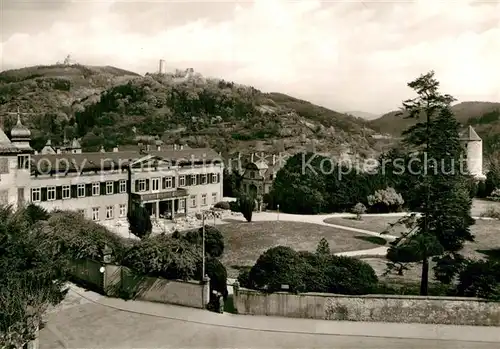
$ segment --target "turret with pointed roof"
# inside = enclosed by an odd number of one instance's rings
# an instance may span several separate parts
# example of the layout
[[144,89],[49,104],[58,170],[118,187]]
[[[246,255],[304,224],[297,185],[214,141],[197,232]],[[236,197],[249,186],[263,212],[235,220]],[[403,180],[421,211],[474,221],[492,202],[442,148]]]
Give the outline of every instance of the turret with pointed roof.
[[469,126],[466,131],[461,134],[461,141],[463,141],[465,145],[466,150],[467,162],[467,168],[470,174],[479,180],[483,180],[487,177],[483,173],[483,155],[482,140],[472,126]]

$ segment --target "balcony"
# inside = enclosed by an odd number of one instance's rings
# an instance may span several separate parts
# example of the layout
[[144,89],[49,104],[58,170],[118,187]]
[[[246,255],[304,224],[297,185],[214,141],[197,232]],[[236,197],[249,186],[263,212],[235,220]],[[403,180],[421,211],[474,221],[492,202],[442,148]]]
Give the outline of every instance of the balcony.
[[159,201],[178,198],[184,198],[188,196],[187,190],[185,189],[179,188],[173,191],[169,191],[153,193],[132,193],[131,195],[133,200],[136,200],[142,202]]

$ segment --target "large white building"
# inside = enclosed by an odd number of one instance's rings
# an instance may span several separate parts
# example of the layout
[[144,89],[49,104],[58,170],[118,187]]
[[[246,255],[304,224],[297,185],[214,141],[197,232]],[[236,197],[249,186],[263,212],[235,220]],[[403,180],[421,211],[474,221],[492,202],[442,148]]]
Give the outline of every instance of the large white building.
[[46,146],[44,153],[36,154],[30,146],[30,132],[18,119],[17,125],[11,130],[11,140],[0,128],[0,205],[11,205],[15,208],[28,203],[34,203],[49,210],[58,209],[81,211],[85,216],[96,221],[111,220],[125,217],[134,204],[143,205],[153,216],[170,218],[204,210],[222,199],[222,189],[223,162],[217,153],[210,149],[183,149],[176,147],[167,150],[157,146],[154,150],[120,151],[116,148],[109,152],[82,153],[73,151],[63,152],[49,152]]

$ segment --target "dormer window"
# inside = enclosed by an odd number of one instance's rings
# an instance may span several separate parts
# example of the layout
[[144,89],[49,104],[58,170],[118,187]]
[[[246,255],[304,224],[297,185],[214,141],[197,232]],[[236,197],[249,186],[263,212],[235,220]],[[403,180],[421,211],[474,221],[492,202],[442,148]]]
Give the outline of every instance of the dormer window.
[[18,169],[29,169],[30,167],[29,159],[29,155],[18,155]]
[[254,171],[250,171],[250,178],[253,178],[251,179],[255,178],[255,172]]

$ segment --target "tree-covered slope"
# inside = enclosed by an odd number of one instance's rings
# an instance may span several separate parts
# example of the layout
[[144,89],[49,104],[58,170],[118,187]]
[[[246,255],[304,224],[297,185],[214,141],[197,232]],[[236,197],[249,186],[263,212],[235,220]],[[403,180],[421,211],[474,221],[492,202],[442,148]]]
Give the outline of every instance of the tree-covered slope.
[[155,136],[167,143],[178,141],[193,146],[209,146],[223,152],[258,150],[285,150],[293,152],[312,147],[313,142],[317,151],[338,153],[352,151],[368,154],[373,152],[366,121],[279,93],[264,93],[252,87],[216,79],[207,79],[191,71],[178,71],[174,74],[149,74],[143,76],[113,67],[91,67],[80,65],[59,64],[59,65],[24,68],[0,73],[0,112],[3,116],[6,132],[14,124],[15,117],[5,113],[15,111],[19,107],[30,115],[23,115],[23,122],[33,130],[33,146],[39,150],[50,137],[54,143],[61,143],[64,133],[67,138],[79,137],[87,150],[95,150],[103,144],[108,149],[116,145],[135,144],[140,136]]

